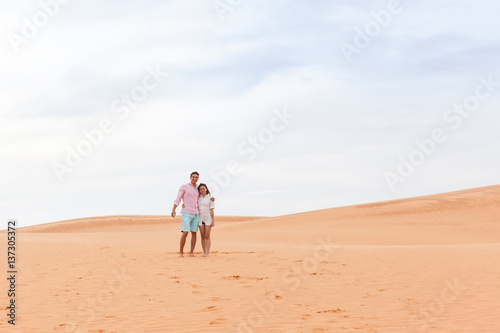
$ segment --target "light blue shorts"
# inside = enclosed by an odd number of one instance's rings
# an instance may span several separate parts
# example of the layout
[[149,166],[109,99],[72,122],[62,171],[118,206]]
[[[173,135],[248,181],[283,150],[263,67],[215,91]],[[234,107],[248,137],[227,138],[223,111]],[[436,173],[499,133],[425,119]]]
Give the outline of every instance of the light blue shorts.
[[199,216],[199,214],[191,214],[184,212],[182,213],[181,230],[183,232],[189,232],[189,231],[193,232],[197,232],[198,228]]

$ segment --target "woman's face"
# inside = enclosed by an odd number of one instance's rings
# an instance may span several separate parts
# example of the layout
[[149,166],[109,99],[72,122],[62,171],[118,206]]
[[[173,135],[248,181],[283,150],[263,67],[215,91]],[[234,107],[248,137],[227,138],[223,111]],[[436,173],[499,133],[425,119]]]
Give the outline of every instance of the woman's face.
[[201,186],[199,189],[200,194],[204,196],[205,196],[207,192],[207,188],[205,186]]

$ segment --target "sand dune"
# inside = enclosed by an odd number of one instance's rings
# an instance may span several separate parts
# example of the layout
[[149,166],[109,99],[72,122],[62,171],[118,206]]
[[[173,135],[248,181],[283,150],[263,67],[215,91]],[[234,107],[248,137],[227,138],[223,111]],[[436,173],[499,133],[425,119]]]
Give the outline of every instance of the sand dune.
[[[180,223],[180,217],[178,216],[174,219],[170,216],[152,216],[128,215],[126,216],[110,216],[82,218],[44,224],[20,228],[20,232],[37,233],[62,233],[85,232],[115,232],[120,231],[143,232],[150,232],[158,229],[157,226],[162,226],[167,223]],[[259,217],[246,217],[218,216],[218,221],[225,222],[253,221],[259,219]]]
[[[18,326],[9,326],[5,314],[0,321],[0,332],[370,332],[500,332],[500,185],[414,198],[343,207],[278,217],[218,217],[213,233],[213,252],[211,257],[177,258],[180,219],[163,216],[116,216],[87,218],[51,223],[19,229]],[[6,237],[3,231],[0,243],[6,248]],[[6,280],[2,279],[1,290],[7,290]]]

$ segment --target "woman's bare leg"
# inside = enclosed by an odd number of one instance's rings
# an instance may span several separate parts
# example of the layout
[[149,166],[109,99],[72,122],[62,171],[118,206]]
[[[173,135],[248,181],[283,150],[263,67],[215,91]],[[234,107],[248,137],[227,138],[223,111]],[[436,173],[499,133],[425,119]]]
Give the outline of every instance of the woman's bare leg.
[[204,241],[205,241],[204,253],[208,256],[210,251],[211,243],[211,238],[210,238],[212,226],[210,225],[206,226]]
[[201,236],[201,243],[204,254],[206,252],[205,249],[205,236],[206,228],[205,230],[206,225],[204,224],[202,224],[199,228]]

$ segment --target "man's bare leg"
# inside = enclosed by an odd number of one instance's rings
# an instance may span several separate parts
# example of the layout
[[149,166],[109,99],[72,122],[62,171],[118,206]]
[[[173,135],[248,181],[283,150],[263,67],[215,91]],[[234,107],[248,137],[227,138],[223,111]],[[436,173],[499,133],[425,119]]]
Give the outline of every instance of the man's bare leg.
[[196,243],[197,236],[197,232],[191,232],[191,243],[190,256],[192,257],[196,256],[194,254],[194,251]]
[[189,232],[182,232],[181,238],[180,241],[180,246],[179,257],[183,257],[183,251],[185,244],[188,233]]

